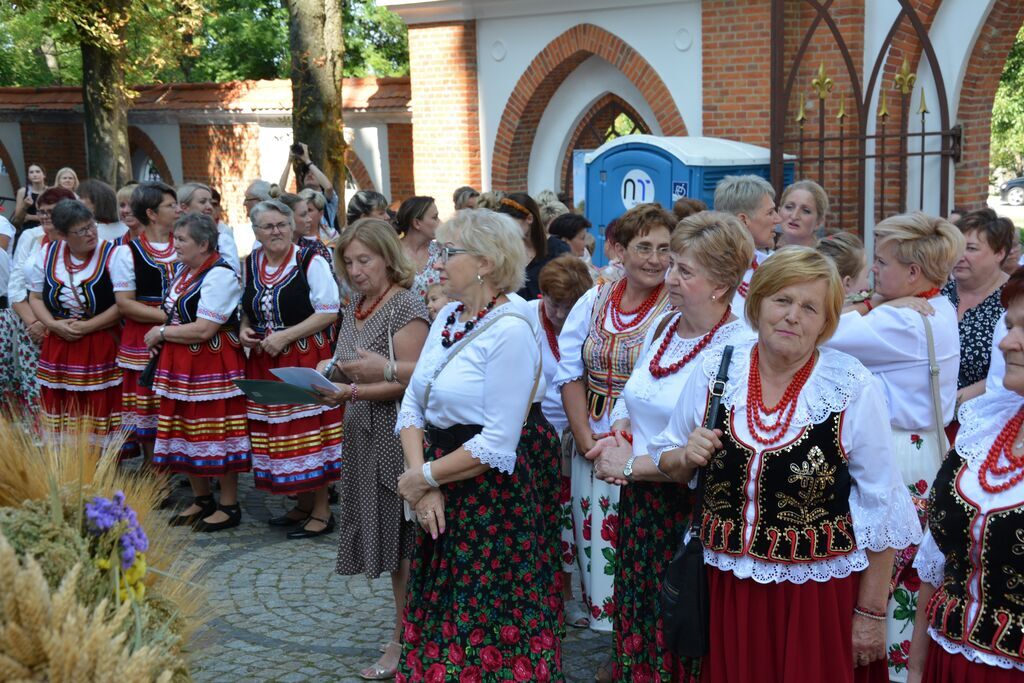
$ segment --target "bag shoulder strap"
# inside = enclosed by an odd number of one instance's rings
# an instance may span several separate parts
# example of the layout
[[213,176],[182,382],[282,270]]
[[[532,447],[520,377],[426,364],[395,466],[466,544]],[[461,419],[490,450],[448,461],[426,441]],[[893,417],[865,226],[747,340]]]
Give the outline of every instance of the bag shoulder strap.
[[661,321],[656,328],[652,341],[652,345],[662,334],[666,328],[675,317],[677,315],[681,315],[681,313],[669,313],[671,314],[664,315]]
[[[480,325],[462,339],[441,362],[434,372],[433,376],[426,386],[423,404],[424,414],[428,405],[432,384],[451,360],[468,345],[468,343],[497,321],[504,318],[517,318],[525,322],[532,331],[533,327],[530,321],[525,316],[512,311],[501,313]],[[541,374],[542,356],[535,367],[535,375],[531,395],[523,421],[524,423],[528,417],[538,389]]]
[[931,393],[931,400],[933,412],[933,418],[937,452],[940,463],[945,455],[945,437],[941,406],[941,399],[939,383],[940,379],[940,370],[936,358],[933,330],[928,316],[921,314],[926,334],[928,348],[929,368],[929,378]]

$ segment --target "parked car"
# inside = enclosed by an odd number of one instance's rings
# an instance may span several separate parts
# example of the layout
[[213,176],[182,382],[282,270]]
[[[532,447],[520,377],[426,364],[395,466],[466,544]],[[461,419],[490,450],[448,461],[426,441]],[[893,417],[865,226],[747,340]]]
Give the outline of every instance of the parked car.
[[1019,206],[1024,205],[1024,175],[1010,180],[1002,184],[999,189],[1002,201],[1013,206]]

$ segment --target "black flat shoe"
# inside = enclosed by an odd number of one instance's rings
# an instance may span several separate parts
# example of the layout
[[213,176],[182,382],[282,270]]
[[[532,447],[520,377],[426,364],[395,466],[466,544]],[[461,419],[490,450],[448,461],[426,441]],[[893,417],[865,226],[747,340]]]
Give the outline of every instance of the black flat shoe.
[[324,535],[328,535],[334,531],[336,522],[333,512],[327,520],[310,515],[305,522],[308,523],[313,520],[321,522],[325,524],[324,528],[318,531],[313,531],[309,530],[304,526],[288,533],[286,537],[293,540],[311,538]]
[[169,526],[192,526],[204,518],[214,513],[217,509],[217,504],[212,495],[197,496],[192,499],[192,503],[201,507],[198,512],[188,515],[174,515],[168,522]]
[[335,485],[331,484],[328,488],[328,492],[329,504],[333,505],[339,503],[340,497]]
[[215,532],[236,527],[240,525],[241,517],[241,510],[239,504],[233,505],[219,505],[218,509],[226,513],[229,517],[224,521],[212,523],[203,521],[197,522],[196,531],[205,532]]
[[[302,510],[297,507],[282,515],[268,519],[268,525],[274,527],[288,527],[303,523],[309,519],[310,511]],[[298,512],[302,514],[302,517],[295,518],[289,516],[289,512]]]

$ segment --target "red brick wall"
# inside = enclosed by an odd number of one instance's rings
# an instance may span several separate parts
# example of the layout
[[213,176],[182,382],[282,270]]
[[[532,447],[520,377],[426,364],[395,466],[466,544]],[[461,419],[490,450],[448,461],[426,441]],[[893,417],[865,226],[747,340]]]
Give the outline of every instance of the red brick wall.
[[246,224],[243,203],[245,187],[253,180],[260,177],[259,156],[259,127],[255,124],[221,125],[205,125],[181,124],[180,129],[184,182],[194,181],[208,184],[219,189],[222,196],[222,205],[227,215],[225,221],[230,224]]
[[400,202],[415,195],[413,126],[409,124],[387,124],[390,182],[390,193],[389,200]]
[[955,171],[954,205],[969,209],[984,208],[987,196],[989,175],[991,124],[991,114],[994,95],[1008,55],[1018,31],[1024,22],[1024,4],[1017,0],[997,0],[992,9],[973,49],[966,71],[960,98],[957,121],[963,125],[963,156]]
[[[20,124],[23,153],[25,164],[38,163],[43,165],[47,173],[47,182],[52,184],[56,173],[61,167],[69,166],[74,169],[80,180],[86,179],[85,133],[83,124],[77,122],[43,123],[24,122]],[[19,168],[19,174],[24,172]]]
[[479,131],[479,103],[477,81],[476,21],[457,21],[409,26],[410,66],[414,133],[413,140],[413,161],[416,194],[435,196],[442,217],[449,215],[453,208],[451,198],[454,189],[464,184],[479,188],[481,183]]

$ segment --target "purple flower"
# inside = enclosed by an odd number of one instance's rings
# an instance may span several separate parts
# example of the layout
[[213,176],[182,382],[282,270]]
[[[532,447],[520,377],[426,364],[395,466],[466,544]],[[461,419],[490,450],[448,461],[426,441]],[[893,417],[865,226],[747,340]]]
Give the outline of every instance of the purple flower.
[[117,491],[112,498],[95,497],[85,505],[85,516],[90,533],[98,537],[115,529],[120,523],[124,522],[118,541],[121,547],[121,565],[124,570],[130,568],[135,561],[137,553],[145,552],[148,548],[148,539],[137,518],[135,511],[125,504],[124,492]]

